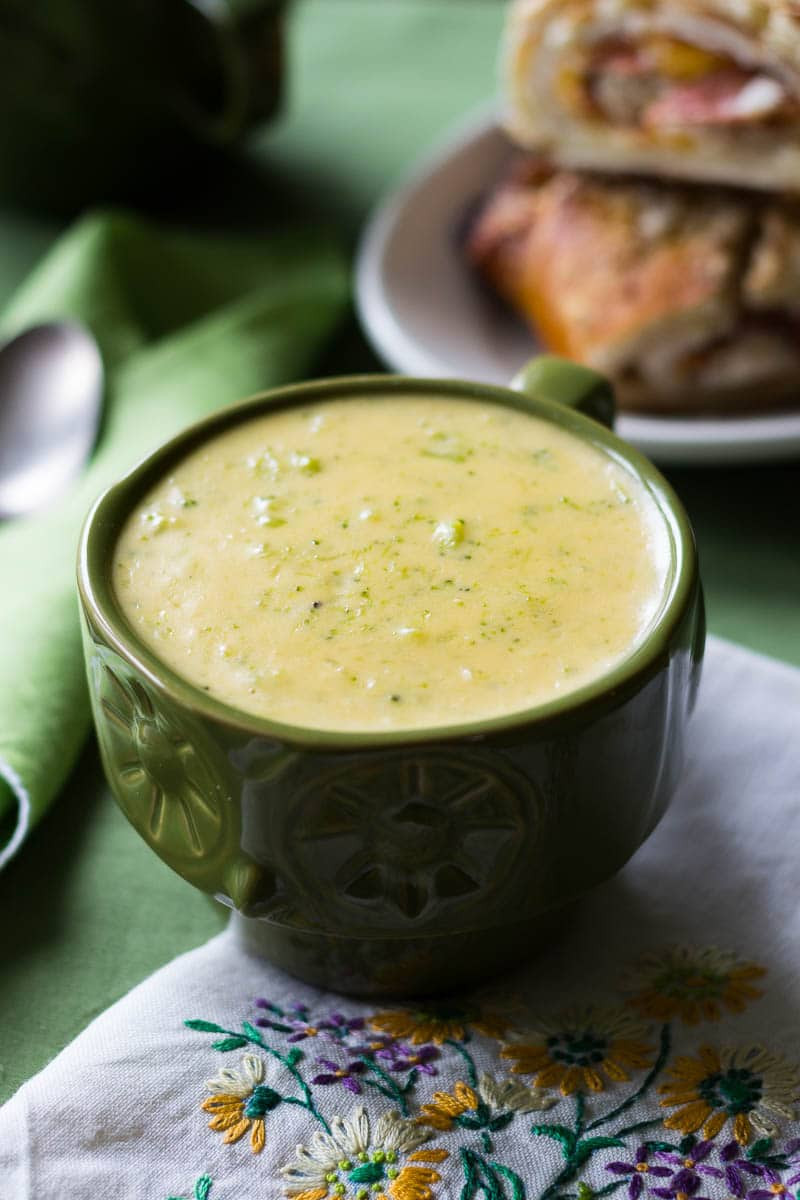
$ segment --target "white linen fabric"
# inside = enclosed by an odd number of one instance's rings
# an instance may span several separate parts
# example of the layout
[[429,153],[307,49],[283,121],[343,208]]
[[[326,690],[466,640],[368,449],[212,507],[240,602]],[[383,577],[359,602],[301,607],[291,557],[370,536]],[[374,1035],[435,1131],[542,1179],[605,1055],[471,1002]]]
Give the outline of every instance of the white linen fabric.
[[167,1200],[245,1200],[286,1195],[311,1200],[587,1200],[597,1195],[666,1200],[763,1200],[800,1194],[800,1020],[800,672],[712,638],[691,737],[690,761],[682,786],[660,827],[620,874],[585,900],[546,953],[473,995],[414,1005],[360,1002],[308,988],[245,952],[232,929],[154,974],[96,1020],[0,1111],[0,1197],[4,1200]]

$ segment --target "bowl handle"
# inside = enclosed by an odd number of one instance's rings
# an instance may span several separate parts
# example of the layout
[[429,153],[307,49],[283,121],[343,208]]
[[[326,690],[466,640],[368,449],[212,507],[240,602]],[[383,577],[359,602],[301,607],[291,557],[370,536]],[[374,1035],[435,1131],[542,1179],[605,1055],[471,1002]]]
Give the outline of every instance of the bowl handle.
[[541,399],[575,409],[610,428],[614,427],[615,401],[612,386],[604,376],[589,368],[556,356],[542,355],[529,360],[513,378],[510,385],[512,389],[528,395],[535,399]]

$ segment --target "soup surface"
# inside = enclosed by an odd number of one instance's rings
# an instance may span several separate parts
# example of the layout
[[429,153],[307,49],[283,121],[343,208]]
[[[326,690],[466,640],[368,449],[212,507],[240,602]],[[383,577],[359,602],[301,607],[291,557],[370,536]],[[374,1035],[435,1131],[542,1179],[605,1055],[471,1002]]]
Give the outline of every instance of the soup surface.
[[114,582],[119,604],[139,638],[182,677],[241,710],[291,724],[341,731],[413,728],[464,722],[524,709],[577,688],[625,657],[643,636],[662,604],[670,561],[666,522],[638,480],[605,455],[546,422],[501,406],[463,399],[414,395],[343,399],[275,412],[238,425],[198,448],[155,486],[129,518],[115,549]]

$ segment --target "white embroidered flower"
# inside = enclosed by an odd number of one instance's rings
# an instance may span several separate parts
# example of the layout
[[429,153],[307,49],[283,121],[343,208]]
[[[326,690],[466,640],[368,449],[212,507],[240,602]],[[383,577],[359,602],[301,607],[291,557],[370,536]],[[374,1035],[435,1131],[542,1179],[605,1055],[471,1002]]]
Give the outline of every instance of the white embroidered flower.
[[315,1132],[307,1145],[297,1145],[293,1161],[281,1168],[286,1196],[309,1200],[321,1200],[328,1195],[365,1200],[372,1191],[380,1190],[397,1200],[433,1200],[431,1185],[440,1179],[438,1172],[422,1163],[439,1163],[447,1157],[448,1151],[438,1149],[422,1150],[417,1149],[432,1136],[429,1131],[393,1112],[381,1115],[372,1126],[369,1115],[362,1106],[356,1106],[348,1117],[335,1116],[330,1122],[330,1134],[320,1131]]
[[435,1129],[448,1132],[455,1126],[476,1130],[482,1129],[492,1132],[505,1128],[512,1121],[514,1113],[548,1109],[557,1103],[558,1097],[553,1097],[540,1088],[507,1079],[496,1080],[491,1074],[484,1073],[478,1081],[477,1090],[462,1081],[456,1081],[451,1092],[438,1091],[433,1094],[431,1102],[421,1106],[420,1122]]
[[282,1097],[277,1091],[262,1083],[264,1076],[264,1061],[253,1055],[244,1055],[241,1060],[239,1069],[223,1068],[214,1078],[207,1081],[206,1086],[213,1093],[201,1103],[201,1108],[212,1116],[208,1127],[224,1135],[222,1140],[227,1144],[238,1142],[249,1130],[251,1151],[256,1155],[264,1149],[266,1135],[265,1122],[270,1113],[282,1102]]
[[542,1111],[548,1109],[558,1102],[558,1097],[550,1096],[545,1089],[524,1084],[521,1080],[503,1079],[496,1080],[490,1073],[483,1073],[479,1079],[478,1092],[480,1096],[493,1112],[509,1111],[520,1112]]
[[228,1067],[223,1068],[212,1078],[206,1081],[205,1087],[212,1093],[223,1093],[241,1098],[248,1096],[252,1093],[257,1085],[261,1083],[264,1077],[264,1061],[254,1055],[246,1055],[241,1058],[239,1070]]

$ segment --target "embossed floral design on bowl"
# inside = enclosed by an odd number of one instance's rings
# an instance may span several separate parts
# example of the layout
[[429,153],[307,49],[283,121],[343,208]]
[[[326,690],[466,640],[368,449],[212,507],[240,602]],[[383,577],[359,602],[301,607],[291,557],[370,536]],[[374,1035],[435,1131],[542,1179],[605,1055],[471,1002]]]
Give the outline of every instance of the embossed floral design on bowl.
[[367,912],[370,924],[393,928],[402,922],[419,924],[432,916],[443,921],[448,910],[477,912],[507,886],[526,838],[526,799],[531,787],[524,776],[500,770],[498,760],[479,753],[446,753],[439,751],[409,755],[386,755],[357,767],[347,763],[307,780],[292,799],[287,818],[293,837],[289,854],[298,872],[313,878],[321,906],[347,909],[354,921]]
[[97,660],[99,704],[106,719],[101,726],[104,750],[121,784],[120,805],[153,845],[169,844],[179,846],[189,860],[210,854],[222,837],[225,815],[219,799],[224,789],[213,770],[189,735],[172,717],[159,710],[141,682],[114,671],[107,661]]
[[240,826],[238,806],[233,804],[226,783],[226,769],[215,748],[191,719],[160,703],[155,692],[127,670],[124,662],[110,651],[98,648],[85,628],[95,720],[101,754],[107,774],[116,781],[115,796],[124,813],[158,855],[187,880],[217,896],[224,903],[242,909],[272,893],[275,879],[239,850]]

